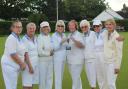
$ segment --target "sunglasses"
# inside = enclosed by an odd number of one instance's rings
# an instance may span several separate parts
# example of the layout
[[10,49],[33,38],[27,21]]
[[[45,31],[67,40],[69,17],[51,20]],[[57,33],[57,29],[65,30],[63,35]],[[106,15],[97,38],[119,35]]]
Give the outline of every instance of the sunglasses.
[[100,25],[95,25],[92,27],[97,28],[95,27],[100,27]]
[[62,25],[57,25],[57,27],[65,27]]
[[22,26],[12,26],[15,28],[22,29]]

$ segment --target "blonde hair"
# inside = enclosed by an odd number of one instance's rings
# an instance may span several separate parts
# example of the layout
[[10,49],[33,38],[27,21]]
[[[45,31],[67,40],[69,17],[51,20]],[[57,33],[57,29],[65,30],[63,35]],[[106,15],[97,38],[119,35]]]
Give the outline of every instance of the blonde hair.
[[70,23],[74,23],[75,25],[76,30],[78,30],[78,24],[76,20],[72,20],[68,22],[68,28]]
[[114,25],[116,28],[116,23],[114,19],[109,19],[105,21],[105,25],[108,23],[110,23]]
[[56,23],[55,31],[56,29],[57,31],[57,26],[60,25],[64,26],[64,32],[65,30],[65,24],[63,20],[58,20]]
[[27,24],[26,28],[27,30],[30,26],[31,28],[31,26],[36,28],[36,24],[32,22],[31,22]]

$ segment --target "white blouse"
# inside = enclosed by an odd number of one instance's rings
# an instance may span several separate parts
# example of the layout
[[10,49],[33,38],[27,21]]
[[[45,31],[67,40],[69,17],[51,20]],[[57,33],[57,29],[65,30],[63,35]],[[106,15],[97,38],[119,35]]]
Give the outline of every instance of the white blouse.
[[5,47],[4,54],[3,54],[1,62],[5,64],[9,65],[16,68],[20,68],[18,64],[11,58],[11,55],[16,54],[17,54],[22,61],[24,61],[24,56],[26,51],[27,53],[27,50],[25,46],[18,36],[14,33],[13,33],[11,34],[10,34],[5,43]]
[[88,62],[93,62],[94,61],[96,57],[95,52],[95,42],[96,36],[94,31],[90,31],[90,29],[86,35],[83,35],[84,43],[85,47],[84,51],[85,61]]
[[32,63],[33,64],[37,64],[38,62],[38,56],[37,43],[37,38],[35,37],[33,37],[33,40],[28,37],[28,35],[25,35],[22,39],[22,40],[25,45],[27,50],[28,50],[28,54],[30,58],[30,60]]

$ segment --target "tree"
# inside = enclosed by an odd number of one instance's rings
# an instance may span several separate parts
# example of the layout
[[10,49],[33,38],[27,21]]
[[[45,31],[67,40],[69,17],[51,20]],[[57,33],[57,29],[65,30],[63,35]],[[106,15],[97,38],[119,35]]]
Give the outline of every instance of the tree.
[[29,5],[27,4],[29,4],[31,0],[1,0],[0,5],[0,17],[4,19],[9,19],[13,17],[14,18],[27,17],[27,15],[30,13],[25,13],[29,11],[25,11],[28,6],[29,8]]
[[[56,0],[1,0],[0,5],[0,18],[6,19],[17,18],[26,17],[31,17],[31,14],[39,14],[39,17],[42,16],[46,17],[47,19],[40,17],[44,19],[42,20],[56,20]],[[58,4],[59,10],[59,19],[63,19],[67,20],[74,19],[78,20],[78,21],[82,19],[86,16],[88,18],[93,18],[106,8],[105,0],[58,0],[59,6]]]
[[89,18],[93,18],[103,11],[104,10],[106,9],[106,5],[105,2],[104,4],[105,0],[85,0],[84,5],[86,16]]
[[92,19],[93,18],[103,11],[105,8],[106,10],[106,6],[105,2],[104,4],[105,0],[65,0],[66,4],[67,12],[67,19],[72,19],[73,18],[77,20],[80,20],[84,18],[85,17],[87,17],[87,19],[90,18]]
[[123,3],[123,7],[121,11],[118,11],[119,14],[125,18],[128,18],[128,8],[125,3],[124,5]]

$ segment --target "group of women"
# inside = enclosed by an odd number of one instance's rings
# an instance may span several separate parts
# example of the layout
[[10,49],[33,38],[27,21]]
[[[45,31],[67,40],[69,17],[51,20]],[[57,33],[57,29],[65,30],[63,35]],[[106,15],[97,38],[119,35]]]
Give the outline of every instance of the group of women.
[[97,20],[93,21],[93,26],[94,31],[90,30],[91,27],[89,21],[83,19],[80,23],[80,28],[82,32],[82,33],[78,31],[78,23],[74,20],[69,21],[68,25],[69,33],[67,37],[65,34],[65,24],[63,20],[57,20],[55,28],[55,32],[50,37],[50,33],[51,29],[49,24],[47,21],[43,21],[40,25],[40,33],[37,38],[35,35],[36,27],[35,23],[29,22],[26,27],[27,31],[26,33],[21,40],[20,35],[22,31],[22,23],[19,21],[14,21],[11,26],[10,28],[12,32],[8,37],[5,44],[5,48],[4,53],[1,60],[2,70],[4,80],[6,88],[7,89],[17,89],[17,81],[19,73],[21,72],[22,78],[23,89],[32,89],[34,83],[35,84],[39,84],[39,89],[52,89],[53,79],[53,74],[54,72],[55,82],[55,89],[62,89],[62,84],[64,68],[65,63],[67,63],[72,80],[72,89],[82,89],[82,83],[80,75],[83,67],[85,65],[84,69],[85,69],[87,76],[91,89],[96,89],[96,82],[98,82],[99,88],[102,89],[116,89],[116,85],[115,85],[118,72],[119,73],[122,56],[122,52],[123,42],[124,38],[118,34],[119,33],[115,30],[116,28],[116,24],[114,20],[112,19],[108,19],[105,23],[105,27],[103,30],[101,21]]

